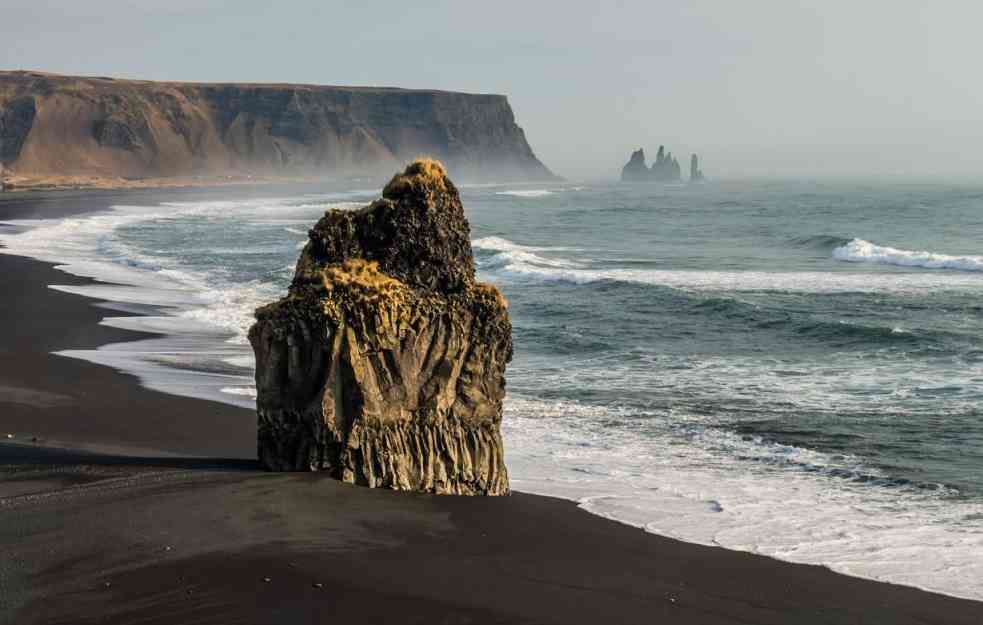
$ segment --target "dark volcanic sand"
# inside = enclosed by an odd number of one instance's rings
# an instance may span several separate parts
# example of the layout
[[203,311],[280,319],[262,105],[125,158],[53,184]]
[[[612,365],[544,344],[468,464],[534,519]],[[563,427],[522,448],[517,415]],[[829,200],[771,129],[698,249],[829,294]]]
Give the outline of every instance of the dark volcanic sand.
[[[807,624],[812,623],[983,624],[983,603],[960,600],[907,588],[846,577],[822,569],[666,539],[585,513],[567,501],[521,494],[505,498],[454,498],[378,491],[348,486],[312,474],[265,474],[253,468],[254,426],[252,413],[216,403],[184,399],[142,389],[134,378],[89,363],[48,355],[51,350],[92,347],[141,335],[96,325],[104,312],[87,299],[46,289],[45,285],[83,282],[36,261],[0,256],[3,305],[0,309],[0,436],[16,433],[14,441],[0,443],[0,623],[323,623],[526,623]],[[0,203],[0,220],[28,216],[36,210],[48,216],[99,204],[98,195]]]

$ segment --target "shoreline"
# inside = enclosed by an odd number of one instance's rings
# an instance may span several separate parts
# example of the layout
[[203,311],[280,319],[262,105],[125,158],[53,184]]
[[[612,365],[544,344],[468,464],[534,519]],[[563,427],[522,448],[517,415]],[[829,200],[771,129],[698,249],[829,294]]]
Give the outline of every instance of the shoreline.
[[[386,609],[376,619],[413,611],[437,617],[452,612],[483,622],[597,622],[647,622],[661,614],[674,623],[855,622],[861,615],[875,622],[980,622],[983,603],[838,574],[822,567],[787,563],[761,556],[665,538],[579,509],[575,502],[519,493],[509,498],[474,499],[424,496],[347,487],[315,474],[267,474],[254,469],[254,416],[249,410],[147,390],[134,377],[109,368],[50,354],[54,350],[79,349],[155,336],[97,325],[106,312],[92,300],[50,289],[47,284],[92,284],[96,281],[65,274],[44,262],[3,254],[0,265],[7,293],[17,294],[2,314],[6,367],[0,367],[0,431],[39,443],[0,445],[0,520],[0,543],[14,545],[20,561],[0,566],[0,590],[13,588],[14,607],[0,601],[0,613],[22,606],[21,622],[60,622],[59,608],[80,609],[78,623],[119,608],[115,623],[135,619],[138,605],[154,606],[142,615],[164,618],[168,610],[187,609],[190,596],[208,600],[194,612],[207,622],[254,618],[287,603],[302,615],[326,607],[327,596],[311,596],[311,578],[323,579],[336,615],[365,616],[356,605],[339,606],[334,599],[356,597]],[[172,537],[179,555],[146,546],[148,536],[167,532],[141,510],[146,504],[180,527]],[[45,440],[64,445],[112,445],[100,453],[47,447]],[[288,589],[262,580],[271,568],[279,579],[297,579]],[[66,547],[56,555],[42,553],[50,538]],[[346,580],[340,560],[366,578]],[[183,519],[188,510],[201,517],[199,525]],[[215,575],[192,583],[190,571]],[[0,203],[0,221],[13,218]],[[91,561],[92,545],[98,545],[98,561]],[[458,591],[442,596],[441,584]],[[358,539],[338,536],[354,529]],[[423,563],[424,576],[412,564]]]

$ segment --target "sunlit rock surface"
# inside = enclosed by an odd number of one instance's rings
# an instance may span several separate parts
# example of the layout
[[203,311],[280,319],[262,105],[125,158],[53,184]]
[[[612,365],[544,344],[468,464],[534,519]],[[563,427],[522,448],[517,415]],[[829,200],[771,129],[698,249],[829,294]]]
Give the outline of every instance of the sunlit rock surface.
[[270,470],[287,471],[305,470],[326,471],[346,482],[376,487],[452,494],[499,495],[510,492],[499,426],[505,389],[505,368],[512,356],[511,326],[505,300],[494,286],[476,282],[469,230],[459,195],[440,162],[425,160],[413,163],[386,186],[382,198],[357,211],[331,210],[315,225],[301,256],[287,297],[259,309],[249,337],[256,353],[258,401],[258,452],[261,463]]

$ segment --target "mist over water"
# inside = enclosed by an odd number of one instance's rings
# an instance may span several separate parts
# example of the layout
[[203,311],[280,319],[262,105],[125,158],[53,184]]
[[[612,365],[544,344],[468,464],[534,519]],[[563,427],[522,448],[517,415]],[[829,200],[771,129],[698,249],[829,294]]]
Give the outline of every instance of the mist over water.
[[[590,511],[676,537],[983,599],[983,234],[983,188],[932,185],[741,183],[686,186],[577,184],[463,187],[480,279],[497,283],[511,302],[516,354],[509,371],[504,434],[515,489],[573,498]],[[120,206],[111,213],[44,224],[1,239],[13,251],[67,263],[70,272],[109,278],[116,284],[72,289],[122,302],[163,306],[151,317],[107,320],[114,325],[155,329],[163,338],[72,355],[136,371],[154,388],[252,405],[251,354],[245,339],[253,308],[284,294],[307,230],[327,207],[349,209],[373,198],[373,193],[353,192],[248,200],[172,202],[156,206]]]
[[[71,3],[36,0],[5,0],[0,29],[5,67],[148,80],[300,83],[404,87],[507,95],[539,159],[563,176],[613,176],[638,146],[653,155],[661,143],[684,159],[700,153],[708,178],[747,176],[884,176],[904,180],[929,177],[977,179],[983,165],[982,88],[974,78],[983,49],[977,32],[983,13],[980,3],[825,0],[822,4],[766,0],[696,2],[628,0],[614,4],[582,0],[467,3],[438,0],[399,7],[388,3],[327,3],[317,0],[294,0],[289,11],[268,3],[173,0],[93,0]],[[324,36],[328,24],[343,24],[357,31],[358,37]]]

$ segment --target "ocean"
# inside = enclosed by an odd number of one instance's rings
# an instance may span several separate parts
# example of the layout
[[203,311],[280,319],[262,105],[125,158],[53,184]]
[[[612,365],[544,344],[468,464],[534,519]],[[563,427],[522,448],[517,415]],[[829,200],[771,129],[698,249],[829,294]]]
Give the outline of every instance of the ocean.
[[[496,283],[510,301],[515,343],[503,427],[513,489],[573,499],[589,511],[661,534],[975,599],[983,599],[983,186],[903,183],[736,181],[689,185],[578,183],[462,186],[480,279]],[[255,308],[284,294],[308,229],[327,208],[353,209],[375,198],[378,190],[305,191],[273,198],[181,200],[149,205],[122,202],[110,211],[61,220],[22,221],[0,234],[1,251],[57,262],[68,273],[99,278],[107,284],[57,288],[109,300],[105,324],[153,332],[156,337],[89,351],[60,352],[136,373],[151,389],[253,406],[252,355],[245,337]],[[112,310],[146,313],[143,317],[117,316]]]

